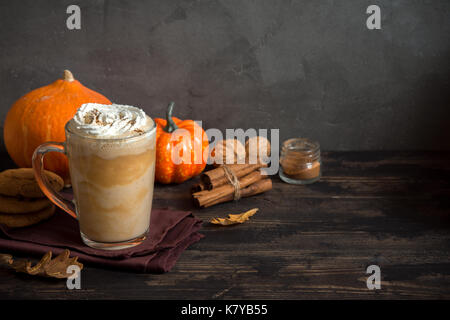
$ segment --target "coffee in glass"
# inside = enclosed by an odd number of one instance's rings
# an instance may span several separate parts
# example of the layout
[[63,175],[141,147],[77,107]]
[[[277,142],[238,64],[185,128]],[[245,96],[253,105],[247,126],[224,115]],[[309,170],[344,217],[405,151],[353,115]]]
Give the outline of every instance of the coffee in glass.
[[[79,220],[81,236],[85,244],[94,248],[111,249],[121,249],[139,244],[145,239],[149,228],[154,182],[156,128],[154,121],[141,110],[132,106],[118,105],[105,105],[89,103],[81,106],[74,117],[65,126],[66,139],[64,143],[49,142],[38,147],[33,157],[33,165],[38,182],[46,195],[57,205]],[[42,173],[44,154],[51,151],[64,152],[68,158],[75,205],[66,200],[49,188]]]

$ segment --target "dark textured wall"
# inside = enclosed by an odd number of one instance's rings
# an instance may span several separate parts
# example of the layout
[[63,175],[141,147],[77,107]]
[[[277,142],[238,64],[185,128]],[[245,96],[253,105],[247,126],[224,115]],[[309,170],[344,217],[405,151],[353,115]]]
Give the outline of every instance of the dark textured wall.
[[[168,100],[177,101],[176,112],[179,117],[203,120],[205,127],[230,128],[280,128],[281,138],[306,136],[319,140],[326,150],[407,149],[450,149],[450,1],[353,0],[339,1],[328,0],[268,1],[257,0],[177,1],[18,1],[0,1],[0,119],[2,123],[9,107],[19,97],[30,90],[53,82],[67,67],[85,85],[104,94],[114,102],[139,106],[154,117],[162,116]],[[371,4],[380,5],[382,12],[382,30],[371,31],[366,28],[366,7]],[[81,30],[70,31],[66,27],[66,9],[69,4],[79,4],[83,18]]]

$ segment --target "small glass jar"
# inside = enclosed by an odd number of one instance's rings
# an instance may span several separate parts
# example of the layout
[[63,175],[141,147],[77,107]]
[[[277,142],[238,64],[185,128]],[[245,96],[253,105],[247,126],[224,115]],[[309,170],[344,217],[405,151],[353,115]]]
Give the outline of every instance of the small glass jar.
[[320,146],[318,142],[312,141],[306,138],[293,138],[283,142],[281,150],[279,176],[284,181],[291,184],[309,184],[318,181],[321,176],[321,165]]

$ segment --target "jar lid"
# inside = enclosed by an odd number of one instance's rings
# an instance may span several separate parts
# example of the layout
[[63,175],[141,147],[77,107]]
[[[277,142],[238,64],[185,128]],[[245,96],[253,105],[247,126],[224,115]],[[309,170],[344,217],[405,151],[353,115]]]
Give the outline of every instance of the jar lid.
[[282,151],[286,152],[293,151],[301,152],[305,154],[305,155],[310,154],[315,154],[320,151],[320,145],[318,142],[311,140],[307,138],[292,138],[283,142],[282,147]]

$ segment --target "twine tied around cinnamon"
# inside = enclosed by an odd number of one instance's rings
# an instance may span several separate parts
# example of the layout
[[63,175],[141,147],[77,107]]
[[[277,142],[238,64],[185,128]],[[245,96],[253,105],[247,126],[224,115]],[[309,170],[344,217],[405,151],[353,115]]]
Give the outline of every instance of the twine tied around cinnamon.
[[237,177],[231,169],[226,165],[222,165],[222,167],[224,171],[226,177],[230,183],[234,188],[234,200],[239,200],[241,196],[239,179]]

